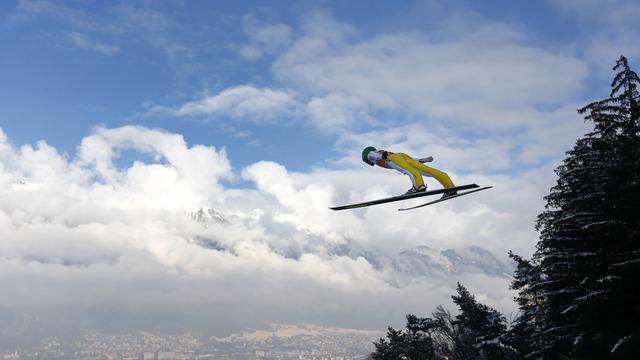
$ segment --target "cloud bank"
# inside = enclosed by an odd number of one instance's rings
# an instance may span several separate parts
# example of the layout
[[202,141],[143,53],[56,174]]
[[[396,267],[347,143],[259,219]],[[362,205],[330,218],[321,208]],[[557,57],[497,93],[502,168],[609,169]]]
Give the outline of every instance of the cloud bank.
[[[457,279],[487,298],[486,302],[508,312],[514,309],[507,287],[508,278],[462,272],[445,278],[421,277],[399,283],[396,272],[387,264],[375,263],[368,254],[393,254],[422,244],[445,249],[478,244],[503,257],[505,249],[529,242],[533,231],[523,230],[513,214],[514,196],[527,196],[525,191],[481,196],[418,213],[399,216],[394,207],[377,207],[351,212],[330,212],[328,205],[393,194],[397,189],[384,185],[359,186],[364,172],[319,168],[309,173],[292,173],[279,163],[261,161],[239,170],[234,170],[223,149],[199,145],[189,146],[181,135],[144,127],[130,126],[118,128],[97,128],[80,143],[74,156],[63,155],[45,142],[16,147],[4,133],[0,133],[0,286],[13,289],[0,294],[0,308],[5,312],[61,310],[94,314],[113,313],[134,328],[141,325],[133,319],[145,315],[154,326],[174,324],[177,317],[185,327],[198,326],[212,332],[222,333],[271,321],[379,328],[409,312],[429,312],[436,304],[448,303]],[[202,208],[219,209],[223,220],[209,223],[194,220],[193,214]],[[227,181],[237,175],[254,184],[251,188],[232,188]],[[134,151],[137,161],[123,166],[117,159],[125,151]],[[370,184],[388,184],[392,174],[367,173],[367,177],[381,180]],[[486,180],[508,189],[509,179],[493,178]],[[536,185],[518,180],[518,186],[531,188]]]

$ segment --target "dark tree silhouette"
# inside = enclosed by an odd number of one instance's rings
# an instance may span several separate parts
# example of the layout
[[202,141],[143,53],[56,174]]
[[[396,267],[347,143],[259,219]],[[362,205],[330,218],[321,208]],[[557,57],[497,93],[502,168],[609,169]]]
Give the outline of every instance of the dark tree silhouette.
[[453,301],[458,307],[460,312],[455,318],[453,324],[458,328],[459,334],[456,344],[456,347],[462,356],[459,358],[480,359],[501,359],[506,358],[504,340],[503,338],[506,332],[506,321],[503,315],[496,310],[477,302],[474,297],[465,287],[458,283],[457,286],[457,296],[452,296]]
[[397,360],[401,359],[412,360],[422,360],[441,359],[436,356],[432,337],[432,333],[439,325],[431,319],[427,318],[420,318],[414,315],[406,315],[407,322],[405,330],[395,330],[389,326],[386,338],[381,339],[375,343],[376,351],[368,357],[372,360]]
[[517,358],[536,358],[541,356],[539,349],[543,348],[545,341],[545,336],[542,331],[545,322],[543,316],[544,297],[540,286],[543,280],[543,276],[538,265],[515,254],[510,251],[508,256],[516,262],[517,267],[514,274],[514,279],[511,284],[510,288],[518,291],[518,295],[515,299],[519,307],[520,312],[512,323],[507,336],[507,343],[516,350]]
[[538,217],[537,228],[541,234],[536,255],[545,280],[540,283],[545,297],[543,333],[548,337],[540,352],[550,359],[562,356],[579,359],[603,359],[622,356],[637,347],[640,316],[640,280],[638,273],[640,262],[640,147],[638,96],[637,88],[640,78],[630,69],[626,58],[621,57],[614,68],[619,71],[612,84],[612,91],[608,99],[592,103],[577,111],[594,124],[594,130],[579,140],[556,171],[558,180],[548,196],[545,211]]
[[485,305],[478,303],[465,287],[458,283],[456,296],[452,296],[453,300],[459,307],[459,314],[454,317],[441,306],[432,314],[433,318],[420,318],[414,315],[407,315],[406,330],[396,330],[389,327],[386,337],[374,343],[376,350],[368,358],[372,360],[397,360],[401,359],[412,360],[497,360],[513,358],[511,348],[504,343],[503,338],[506,333],[506,322],[503,316],[497,311]]

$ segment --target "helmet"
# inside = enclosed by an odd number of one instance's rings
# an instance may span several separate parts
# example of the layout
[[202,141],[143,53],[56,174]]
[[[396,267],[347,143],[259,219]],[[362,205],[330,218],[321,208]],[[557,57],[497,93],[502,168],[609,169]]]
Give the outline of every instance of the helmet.
[[362,152],[362,160],[366,163],[372,166],[374,165],[368,158],[368,153],[372,151],[376,151],[376,148],[372,146],[367,146]]

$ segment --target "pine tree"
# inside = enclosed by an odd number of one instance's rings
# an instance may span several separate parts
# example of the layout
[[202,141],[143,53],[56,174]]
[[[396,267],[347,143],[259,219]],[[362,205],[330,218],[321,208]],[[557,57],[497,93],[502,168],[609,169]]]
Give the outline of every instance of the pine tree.
[[404,358],[403,354],[404,350],[403,348],[404,342],[402,331],[393,329],[392,327],[388,327],[386,338],[382,338],[377,342],[373,342],[376,349],[373,353],[369,355],[369,359],[374,360],[383,360],[402,359]]
[[[593,337],[603,352],[609,352],[614,358],[625,358],[633,354],[637,357],[640,352],[640,295],[640,223],[638,216],[640,208],[640,96],[638,89],[640,78],[629,66],[627,59],[623,56],[617,61],[614,71],[619,70],[611,85],[612,90],[608,99],[590,104],[578,111],[596,124],[596,130],[600,129],[613,143],[612,165],[617,173],[611,185],[613,189],[609,202],[605,207],[609,215],[607,219],[608,223],[599,225],[607,231],[608,238],[603,240],[602,253],[608,255],[605,272],[598,275],[592,291],[605,296],[594,296],[594,300],[587,302],[587,313],[581,317],[581,323],[587,330],[590,326],[600,327],[600,331],[593,331]],[[599,311],[601,307],[607,307],[601,316],[592,316],[591,310]],[[608,320],[602,327],[602,318]],[[602,306],[592,306],[599,301]]]
[[444,359],[451,360],[464,358],[457,353],[456,343],[460,336],[459,328],[454,323],[455,321],[450,312],[441,305],[438,305],[435,312],[432,313],[434,322],[437,326],[432,336],[433,336],[436,359]]
[[388,328],[386,339],[382,338],[373,344],[377,350],[368,357],[372,360],[397,360],[401,359],[412,360],[430,360],[443,359],[436,356],[432,337],[432,333],[439,325],[429,318],[421,318],[410,314],[405,318],[407,319],[406,330],[396,330],[391,327]]
[[457,288],[458,296],[452,296],[453,301],[459,308],[460,313],[456,316],[453,324],[458,327],[460,335],[456,345],[457,349],[463,352],[461,359],[506,359],[511,357],[511,348],[505,343],[506,327],[506,321],[503,315],[496,310],[483,304],[478,303],[475,298],[465,287],[458,283]]
[[586,114],[585,119],[594,123],[594,130],[578,140],[561,165],[556,170],[558,181],[546,198],[545,212],[539,215],[536,227],[541,234],[536,253],[544,279],[540,289],[544,295],[543,317],[545,321],[543,332],[546,342],[539,350],[548,358],[605,359],[627,353],[629,348],[637,345],[640,320],[639,283],[638,271],[640,260],[640,223],[637,217],[640,212],[640,146],[638,97],[637,86],[640,82],[637,74],[630,69],[626,58],[621,57],[614,68],[619,71],[612,83],[612,91],[608,99],[592,103],[577,111],[581,114]]
[[511,284],[510,289],[518,291],[518,295],[515,299],[520,311],[518,315],[511,325],[506,338],[508,344],[516,350],[517,358],[524,359],[530,358],[533,359],[541,357],[539,350],[545,341],[545,337],[541,330],[543,328],[544,320],[543,316],[544,298],[543,293],[541,290],[541,285],[544,280],[540,267],[537,263],[524,259],[510,251],[509,255],[516,263],[517,267],[514,274],[514,279]]
[[514,359],[513,353],[503,340],[506,334],[506,322],[503,316],[497,311],[485,305],[478,303],[465,287],[458,283],[457,290],[457,296],[451,296],[459,308],[459,314],[454,317],[440,305],[433,314],[433,318],[421,318],[414,315],[407,315],[407,324],[405,330],[396,330],[389,326],[386,337],[374,343],[376,350],[368,356],[370,360],[507,360]]

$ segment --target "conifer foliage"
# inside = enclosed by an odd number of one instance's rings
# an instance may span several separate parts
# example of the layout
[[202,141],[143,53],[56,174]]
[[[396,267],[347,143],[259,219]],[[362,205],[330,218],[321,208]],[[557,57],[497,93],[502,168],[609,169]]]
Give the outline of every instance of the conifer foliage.
[[431,318],[420,318],[412,314],[406,316],[407,320],[406,330],[396,330],[391,327],[388,328],[386,339],[380,339],[375,345],[376,351],[368,357],[372,360],[392,360],[405,359],[409,360],[428,359],[436,359],[434,344],[432,333],[437,330],[438,326]]
[[514,275],[514,279],[511,284],[511,289],[518,291],[518,295],[515,299],[520,311],[511,326],[506,337],[506,342],[512,346],[517,354],[517,358],[539,358],[547,342],[546,337],[542,330],[545,324],[544,313],[544,297],[540,287],[543,282],[543,277],[539,265],[533,261],[527,260],[509,251],[509,256],[515,261],[517,266]]
[[541,352],[552,358],[557,355],[579,359],[595,358],[604,359],[615,357],[626,358],[626,353],[638,343],[640,326],[640,278],[638,272],[640,265],[640,146],[638,95],[637,87],[640,82],[637,74],[629,68],[627,58],[621,57],[614,68],[618,72],[611,85],[612,91],[608,99],[592,103],[577,111],[594,124],[594,130],[579,140],[556,171],[559,180],[546,198],[547,204],[545,210],[538,218],[537,227],[541,234],[536,255],[539,261],[544,280],[540,285],[545,298],[545,314],[544,333],[548,335],[546,346]]
[[494,359],[509,359],[508,354],[512,353],[511,348],[502,342],[506,332],[506,319],[496,310],[477,302],[474,297],[465,287],[458,283],[456,296],[452,296],[453,301],[458,305],[459,313],[454,319],[447,311],[440,307],[433,314],[433,318],[420,318],[414,315],[407,315],[406,330],[396,330],[389,327],[386,339],[381,339],[375,343],[376,351],[369,356],[369,360],[426,360],[471,359],[487,360]]
[[474,297],[465,287],[458,283],[457,286],[457,296],[452,296],[453,301],[458,307],[460,311],[453,323],[459,330],[458,345],[461,349],[465,349],[468,355],[467,358],[484,358],[491,359],[502,358],[503,347],[502,338],[506,331],[506,320],[498,311],[476,301]]
[[517,266],[511,288],[519,292],[515,299],[520,311],[508,330],[504,317],[497,311],[479,303],[462,285],[458,284],[457,295],[452,297],[460,312],[454,318],[440,306],[431,318],[407,317],[407,331],[397,331],[390,328],[387,338],[376,343],[376,352],[369,357],[374,360],[399,359],[446,359],[450,360],[475,359],[640,359],[640,110],[639,77],[629,66],[627,59],[622,55],[613,69],[615,73],[609,98],[589,104],[577,111],[593,124],[593,130],[579,139],[556,170],[558,177],[556,184],[545,198],[547,204],[535,223],[540,236],[533,259],[528,260],[509,252]]

